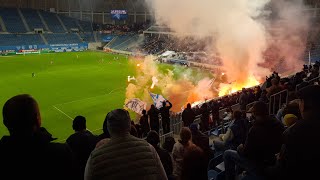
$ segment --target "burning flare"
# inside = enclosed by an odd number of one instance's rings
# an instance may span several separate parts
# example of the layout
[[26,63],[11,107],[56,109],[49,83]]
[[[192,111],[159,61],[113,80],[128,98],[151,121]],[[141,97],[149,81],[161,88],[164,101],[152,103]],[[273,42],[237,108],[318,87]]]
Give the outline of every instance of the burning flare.
[[261,83],[253,76],[249,76],[245,83],[232,82],[228,84],[224,84],[222,83],[220,84],[219,93],[219,97],[230,94],[234,93],[242,89],[243,88],[248,88],[259,85]]

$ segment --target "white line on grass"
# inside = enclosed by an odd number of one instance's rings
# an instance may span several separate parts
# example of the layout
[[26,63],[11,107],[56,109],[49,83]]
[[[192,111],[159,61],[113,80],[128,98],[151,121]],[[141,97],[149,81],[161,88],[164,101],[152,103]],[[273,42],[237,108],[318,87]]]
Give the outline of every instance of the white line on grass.
[[71,101],[58,104],[55,105],[63,105],[72,103],[81,101],[90,99],[94,99],[95,98],[104,96],[109,95],[114,93],[114,91],[124,89],[126,88],[117,88],[110,91],[110,92],[105,94],[91,97],[80,99]]
[[70,119],[72,120],[74,119],[67,114],[55,106],[53,105],[54,108],[63,114]]

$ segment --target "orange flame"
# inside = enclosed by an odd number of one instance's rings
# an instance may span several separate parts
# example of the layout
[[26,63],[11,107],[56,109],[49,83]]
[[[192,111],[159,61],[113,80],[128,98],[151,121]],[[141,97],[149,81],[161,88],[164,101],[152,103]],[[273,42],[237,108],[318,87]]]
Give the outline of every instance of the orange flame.
[[258,80],[253,76],[249,76],[246,81],[246,82],[243,83],[233,82],[229,84],[220,84],[219,95],[220,97],[226,95],[234,93],[242,89],[243,88],[248,88],[259,85],[260,84]]

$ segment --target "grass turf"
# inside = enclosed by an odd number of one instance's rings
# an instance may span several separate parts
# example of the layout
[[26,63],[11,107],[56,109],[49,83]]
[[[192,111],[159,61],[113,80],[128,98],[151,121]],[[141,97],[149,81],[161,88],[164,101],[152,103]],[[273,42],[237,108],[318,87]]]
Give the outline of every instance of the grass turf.
[[[64,53],[33,55],[5,57],[0,57],[0,102],[1,110],[6,100],[17,94],[30,94],[38,101],[40,108],[42,119],[42,125],[48,129],[58,140],[62,141],[73,133],[72,126],[72,119],[78,115],[84,115],[87,119],[87,126],[91,131],[95,131],[96,135],[100,133],[106,113],[115,108],[122,108],[124,103],[125,95],[125,89],[127,85],[127,76],[134,73],[134,67],[128,63],[127,58],[121,55],[116,55],[99,52],[75,52],[71,53]],[[9,133],[1,122],[0,125],[0,137]],[[116,61],[114,57],[120,57]],[[32,78],[32,72],[36,74]]]

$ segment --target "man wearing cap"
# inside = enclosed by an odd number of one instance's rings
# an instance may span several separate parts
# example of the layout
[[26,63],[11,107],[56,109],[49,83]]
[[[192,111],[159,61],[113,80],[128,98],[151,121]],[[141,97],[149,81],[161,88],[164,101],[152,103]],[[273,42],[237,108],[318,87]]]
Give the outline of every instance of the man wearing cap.
[[142,179],[147,180],[163,180],[167,179],[165,172],[158,155],[155,149],[145,141],[141,139],[133,137],[130,133],[130,120],[129,113],[123,109],[117,109],[108,113],[105,120],[107,123],[107,127],[112,138],[99,146],[100,147],[95,148],[88,159],[85,171],[85,179],[88,180],[111,179],[109,180],[131,179],[138,180]]
[[282,124],[274,118],[269,117],[268,112],[268,108],[266,104],[262,102],[258,102],[253,105],[253,107],[248,111],[252,113],[252,117],[254,120],[253,124],[249,131],[248,135],[246,139],[245,144],[240,144],[237,149],[237,151],[233,150],[229,150],[225,151],[224,156],[225,167],[226,173],[226,180],[234,179],[236,174],[235,169],[235,165],[239,166],[243,168],[249,172],[257,176],[261,175],[264,168],[275,163],[275,154],[279,152],[281,148],[282,142],[282,135],[284,128]]
[[299,106],[302,117],[302,120],[299,120],[293,125],[285,131],[284,136],[284,145],[280,154],[279,159],[279,165],[277,171],[281,174],[276,176],[280,179],[310,179],[319,178],[319,170],[318,165],[320,161],[320,140],[319,142],[320,136],[319,132],[320,128],[320,86],[316,85],[311,85],[313,86],[308,86],[302,89],[298,92],[299,100],[300,98]]

